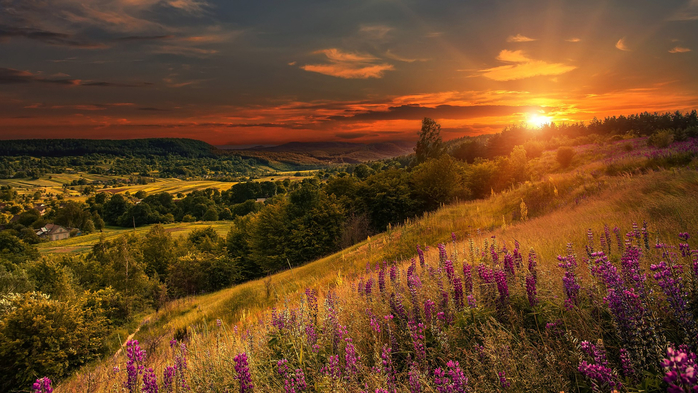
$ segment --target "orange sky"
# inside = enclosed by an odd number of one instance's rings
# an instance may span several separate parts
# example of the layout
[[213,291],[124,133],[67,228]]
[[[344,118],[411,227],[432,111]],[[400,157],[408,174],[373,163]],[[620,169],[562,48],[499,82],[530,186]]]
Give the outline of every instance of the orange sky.
[[352,4],[272,1],[266,4],[187,0],[47,0],[44,5],[13,0],[0,4],[0,138],[94,138],[189,137],[217,144],[276,144],[285,142],[341,140],[358,142],[415,139],[423,116],[439,120],[445,139],[500,131],[504,126],[543,117],[558,122],[587,121],[594,117],[645,112],[698,109],[698,56],[698,0],[655,2],[650,1],[520,2],[498,3],[402,1],[384,2],[358,0]]

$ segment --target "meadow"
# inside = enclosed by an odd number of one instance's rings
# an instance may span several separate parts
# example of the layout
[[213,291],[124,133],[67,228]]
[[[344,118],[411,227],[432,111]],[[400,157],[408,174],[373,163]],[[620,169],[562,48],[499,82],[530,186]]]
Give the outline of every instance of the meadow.
[[[539,182],[530,182],[483,200],[450,205],[312,263],[211,294],[179,300],[146,317],[125,353],[86,368],[55,391],[154,391],[154,380],[162,391],[369,391],[373,392],[550,391],[663,391],[668,387],[662,362],[669,346],[683,352],[679,363],[666,362],[668,369],[686,372],[695,346],[693,330],[696,286],[690,251],[698,223],[698,172],[689,167],[605,177],[593,171],[574,171]],[[628,326],[642,327],[639,337]]]

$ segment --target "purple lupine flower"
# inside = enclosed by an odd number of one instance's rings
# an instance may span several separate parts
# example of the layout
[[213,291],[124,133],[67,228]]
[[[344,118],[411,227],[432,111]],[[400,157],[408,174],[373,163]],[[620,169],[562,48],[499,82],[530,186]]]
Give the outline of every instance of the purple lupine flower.
[[434,302],[430,299],[426,299],[424,302],[424,308],[425,320],[428,322],[432,322],[436,312],[436,303]]
[[493,272],[491,268],[481,263],[478,267],[478,274],[481,281],[485,284],[490,284],[495,282]]
[[424,324],[420,323],[418,324],[410,321],[409,326],[410,334],[412,341],[413,347],[415,354],[415,360],[419,365],[426,366],[426,354],[425,337],[424,332],[425,328]]
[[420,266],[423,270],[425,266],[425,258],[423,250],[421,249],[419,245],[417,245],[417,249],[420,265]]
[[434,372],[434,382],[437,392],[442,393],[466,393],[468,380],[464,375],[460,367],[458,362],[449,361],[447,364],[448,371],[438,368]]
[[466,263],[466,264],[463,265],[463,270],[464,280],[465,292],[469,294],[473,291],[472,269],[472,265]]
[[174,384],[176,373],[176,368],[173,366],[166,366],[163,372],[163,390],[167,393],[172,393],[174,389]]
[[578,371],[586,377],[593,381],[593,391],[597,392],[601,392],[609,390],[603,388],[621,388],[622,384],[618,380],[617,376],[613,370],[609,367],[603,345],[600,340],[597,346],[587,341],[583,341],[580,345],[583,352],[593,359],[592,364],[583,359],[578,366]]
[[43,377],[36,380],[34,384],[32,386],[32,393],[53,393],[52,382],[48,377]]
[[591,228],[589,228],[587,232],[587,253],[590,254],[594,252],[594,238],[593,233]]
[[624,244],[621,237],[620,230],[618,227],[614,227],[613,231],[616,238],[617,243],[619,252],[622,254],[624,251]]
[[422,389],[420,379],[420,373],[417,364],[413,362],[411,365],[408,373],[410,393],[421,393]]
[[357,354],[351,338],[348,337],[344,339],[346,343],[345,350],[345,374],[348,378],[355,379],[358,375],[358,364],[360,356]]
[[446,249],[444,244],[440,243],[437,245],[439,252],[439,267],[443,269],[444,264],[448,258]]
[[318,340],[317,333],[313,324],[309,323],[310,324],[306,324],[304,328],[308,345],[312,348],[314,348]]
[[328,376],[334,380],[339,380],[341,377],[341,371],[339,361],[339,355],[331,355],[328,360],[328,364],[321,369],[321,373]]
[[687,302],[688,295],[685,290],[681,276],[674,271],[678,269],[679,265],[669,266],[664,260],[657,264],[651,264],[650,269],[655,272],[654,278],[662,289],[671,308],[676,318],[682,326],[687,337],[691,338],[695,336],[695,324],[692,313]]
[[503,264],[504,270],[508,275],[513,276],[515,275],[514,264],[514,259],[512,255],[508,253],[504,255]]
[[453,231],[451,234],[451,236],[453,243],[456,243],[457,237],[456,239],[456,235]]
[[531,248],[529,252],[528,261],[528,269],[529,273],[533,276],[537,283],[537,268],[536,270],[537,262],[537,256],[533,248]]
[[464,301],[463,286],[460,277],[454,277],[452,281],[454,294],[454,299],[455,305],[457,310],[462,310],[464,305]]
[[363,295],[364,293],[364,284],[363,280],[360,280],[358,283],[357,288],[357,292],[359,295]]
[[470,293],[467,297],[468,304],[470,308],[477,308],[476,301],[474,294]]
[[385,268],[382,267],[379,271],[378,274],[378,281],[379,291],[381,294],[385,292],[385,287],[386,289],[385,282]]
[[317,291],[310,288],[306,288],[305,292],[307,300],[308,308],[311,317],[314,323],[317,323],[318,310]]
[[371,296],[373,284],[373,279],[371,276],[367,281],[365,285],[365,295],[366,293],[367,300],[371,300]]
[[393,365],[392,358],[391,349],[388,345],[384,345],[382,349],[381,355],[382,367],[383,372],[386,378],[386,384],[388,388],[388,391],[395,392],[396,390],[396,383],[397,379],[395,370]]
[[408,275],[407,281],[412,305],[412,320],[419,322],[420,319],[418,290],[422,285],[420,278],[417,274]]
[[529,303],[531,307],[535,307],[538,301],[536,296],[537,294],[536,285],[536,281],[533,275],[526,275],[526,290]]
[[157,379],[155,373],[152,368],[148,368],[143,375],[143,384],[142,393],[158,393],[158,388]]
[[502,304],[508,300],[509,296],[509,291],[505,272],[501,270],[496,270],[494,273],[495,280],[500,296],[500,300]]
[[234,368],[237,374],[236,378],[239,382],[240,388],[240,393],[244,393],[253,392],[254,387],[249,369],[247,353],[243,352],[234,357],[234,361],[235,363]]
[[599,237],[599,239],[602,251],[603,250],[607,250],[607,245],[606,240],[603,234],[600,234]]
[[503,389],[508,389],[510,386],[510,382],[507,380],[506,375],[504,371],[502,371],[498,373],[498,375],[500,384]]
[[126,368],[127,372],[127,379],[125,386],[129,391],[131,393],[136,393],[139,389],[139,377],[143,372],[144,367],[142,364],[145,357],[145,351],[141,349],[138,341],[134,340],[129,340],[127,343],[127,351],[126,351],[128,359]]
[[444,263],[444,269],[446,273],[449,282],[451,282],[453,278],[455,273],[453,263],[451,260],[446,260]]
[[408,320],[408,316],[403,304],[402,305],[401,297],[399,293],[392,293],[389,301],[393,315],[397,316],[398,320],[401,324]]
[[622,370],[624,375],[628,378],[632,378],[635,374],[634,367],[632,361],[628,352],[625,348],[620,348],[620,358]]
[[398,279],[398,270],[396,265],[394,263],[390,268],[390,279],[392,284],[396,284]]
[[[578,294],[581,287],[577,282],[576,271],[577,264],[575,256],[570,251],[566,257],[558,256],[557,259],[561,262],[557,265],[565,270],[563,281],[566,297],[565,305],[569,309],[573,308],[577,303]],[[571,248],[571,244],[568,244],[568,248]]]
[[662,365],[665,371],[664,381],[669,384],[668,392],[673,393],[686,393],[698,391],[698,367],[696,364],[696,355],[688,350],[687,345],[682,345],[677,349],[670,347],[667,350],[667,358],[662,361]]
[[610,254],[611,240],[610,231],[610,227],[609,229],[608,225],[604,224],[604,236],[608,249],[607,251],[609,255]]
[[282,359],[277,362],[277,370],[284,380],[284,389],[286,393],[294,393],[303,392],[307,387],[305,376],[302,369],[296,369],[294,373],[291,373],[288,363],[287,359]]

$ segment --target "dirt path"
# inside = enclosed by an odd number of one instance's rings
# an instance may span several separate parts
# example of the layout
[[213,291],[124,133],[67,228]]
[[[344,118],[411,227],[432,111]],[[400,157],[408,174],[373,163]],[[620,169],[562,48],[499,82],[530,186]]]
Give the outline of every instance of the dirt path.
[[138,327],[133,333],[129,335],[117,352],[115,353],[114,358],[117,358],[129,341],[137,334],[140,329],[142,325],[142,324],[138,326]]

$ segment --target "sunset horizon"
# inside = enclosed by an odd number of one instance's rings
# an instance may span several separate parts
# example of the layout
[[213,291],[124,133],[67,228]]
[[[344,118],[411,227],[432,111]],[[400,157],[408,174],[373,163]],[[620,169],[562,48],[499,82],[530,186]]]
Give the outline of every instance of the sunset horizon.
[[642,7],[630,2],[551,3],[539,1],[525,4],[425,4],[405,1],[318,5],[313,2],[237,5],[210,0],[120,0],[116,2],[53,0],[41,4],[8,0],[0,4],[0,47],[7,55],[0,62],[0,139],[57,138],[117,139],[171,137],[199,139],[215,145],[280,144],[293,141],[348,141],[365,143],[415,139],[423,117],[439,120],[445,139],[500,132],[505,126],[548,121],[563,124],[645,112],[690,111],[698,107],[698,82],[691,71],[698,68],[696,53],[698,9],[697,1],[644,2]]

